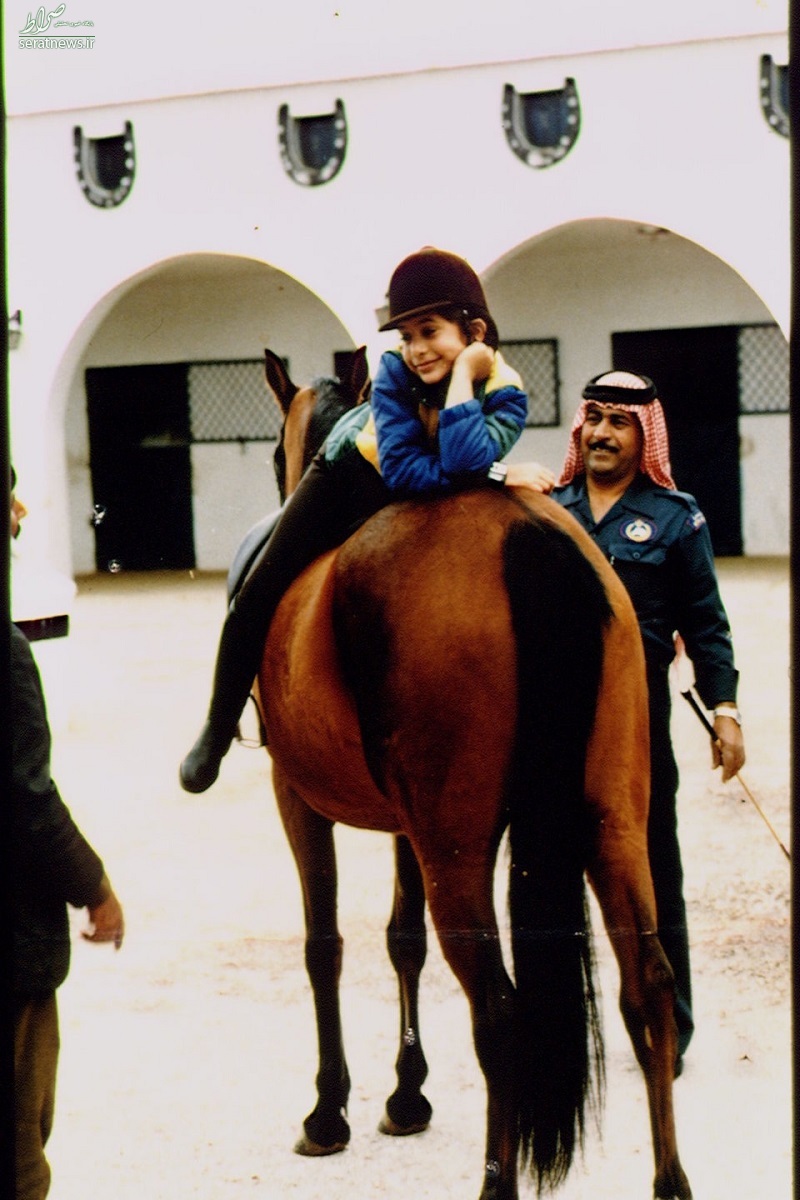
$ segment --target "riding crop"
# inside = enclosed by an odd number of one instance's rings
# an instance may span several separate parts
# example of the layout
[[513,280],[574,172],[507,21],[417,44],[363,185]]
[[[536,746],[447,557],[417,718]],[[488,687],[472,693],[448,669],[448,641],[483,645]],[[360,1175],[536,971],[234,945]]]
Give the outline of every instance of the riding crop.
[[[774,828],[739,773],[737,772],[734,776],[738,781],[747,796],[759,814],[788,861],[791,862],[791,854],[779,837]],[[695,713],[715,744],[718,740],[716,733],[713,726],[708,719],[690,690],[680,692]]]

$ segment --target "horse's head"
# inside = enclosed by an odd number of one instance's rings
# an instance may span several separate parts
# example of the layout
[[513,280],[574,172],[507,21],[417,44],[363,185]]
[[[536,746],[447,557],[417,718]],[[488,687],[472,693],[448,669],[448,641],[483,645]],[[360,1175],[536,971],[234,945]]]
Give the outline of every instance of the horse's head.
[[353,353],[347,378],[324,377],[313,380],[309,386],[299,388],[291,381],[281,358],[269,349],[265,349],[265,368],[267,383],[275,396],[284,418],[280,436],[274,457],[274,465],[281,502],[292,493],[307,467],[338,419],[346,412],[369,398],[370,384],[366,347],[361,347]]

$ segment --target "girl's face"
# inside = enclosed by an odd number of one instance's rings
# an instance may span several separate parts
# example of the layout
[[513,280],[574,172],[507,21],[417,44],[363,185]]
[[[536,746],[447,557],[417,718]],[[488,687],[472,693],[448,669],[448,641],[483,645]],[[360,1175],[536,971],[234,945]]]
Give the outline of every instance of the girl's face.
[[[468,343],[460,324],[434,313],[430,313],[402,321],[398,326],[402,344],[402,355],[407,366],[426,384],[438,384],[449,375],[458,356]],[[480,336],[476,336],[476,340],[481,340]]]

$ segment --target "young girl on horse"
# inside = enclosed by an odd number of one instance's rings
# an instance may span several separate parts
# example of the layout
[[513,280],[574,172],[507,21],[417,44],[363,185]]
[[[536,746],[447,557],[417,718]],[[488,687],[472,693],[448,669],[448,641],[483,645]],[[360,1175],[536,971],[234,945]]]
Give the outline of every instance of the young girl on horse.
[[[402,261],[392,275],[388,291],[389,315],[379,331],[399,330],[402,346],[383,355],[372,388],[371,401],[348,412],[339,420],[284,508],[277,523],[230,606],[222,631],[208,716],[197,741],[180,766],[181,787],[190,792],[203,792],[215,782],[260,665],[267,630],[282,596],[304,568],[323,553],[339,545],[369,517],[391,502],[466,487],[506,485],[509,467],[501,461],[519,438],[526,420],[527,400],[518,375],[506,364],[498,350],[498,333],[477,275],[463,258],[428,246]],[[524,482],[548,491],[554,480],[549,471],[528,465]]]

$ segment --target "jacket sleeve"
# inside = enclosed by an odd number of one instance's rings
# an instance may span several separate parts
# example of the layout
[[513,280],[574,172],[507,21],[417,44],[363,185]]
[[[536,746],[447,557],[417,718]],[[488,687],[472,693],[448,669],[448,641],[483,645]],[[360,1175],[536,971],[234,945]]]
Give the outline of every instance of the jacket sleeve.
[[681,535],[673,547],[678,631],[683,638],[694,667],[697,690],[706,707],[712,709],[721,701],[736,701],[738,673],[734,663],[734,654],[729,621],[720,595],[711,542],[705,519],[696,509],[687,519]]
[[78,908],[94,903],[97,899],[103,874],[103,863],[78,829],[60,795],[50,773],[51,740],[40,676],[27,639],[12,625],[11,650],[11,685],[12,793],[15,845],[15,863],[28,886],[34,885],[49,897],[65,901]]
[[494,461],[503,458],[517,441],[524,426],[527,412],[527,398],[520,389],[506,386],[492,393],[481,402],[477,399],[441,411],[439,422],[439,441],[441,460],[446,474],[451,478],[470,472],[485,473]]
[[482,401],[477,398],[439,412],[437,444],[432,447],[417,413],[409,373],[399,356],[390,352],[383,356],[373,384],[372,403],[378,442],[381,473],[389,489],[411,493],[429,492],[485,474],[492,462],[504,455],[517,439],[524,425],[528,399],[519,388],[508,386],[497,389]]

